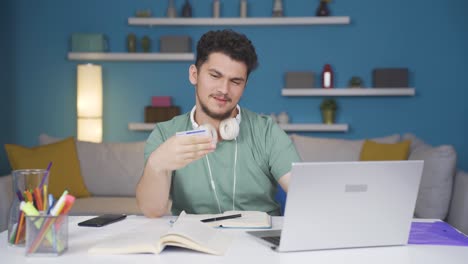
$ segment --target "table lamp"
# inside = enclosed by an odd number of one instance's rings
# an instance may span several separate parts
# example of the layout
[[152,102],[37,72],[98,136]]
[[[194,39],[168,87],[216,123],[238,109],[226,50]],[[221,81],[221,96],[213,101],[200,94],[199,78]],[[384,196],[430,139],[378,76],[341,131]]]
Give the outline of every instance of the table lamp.
[[77,128],[78,140],[83,141],[95,142],[97,143],[102,142],[102,124],[103,102],[102,73],[102,69],[101,65],[86,64],[77,66],[77,119],[78,117]]

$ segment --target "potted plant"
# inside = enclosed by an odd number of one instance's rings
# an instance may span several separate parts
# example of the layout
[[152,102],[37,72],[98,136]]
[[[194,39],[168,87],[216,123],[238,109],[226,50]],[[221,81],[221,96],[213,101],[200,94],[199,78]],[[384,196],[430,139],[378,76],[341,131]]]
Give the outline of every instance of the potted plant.
[[328,124],[334,124],[335,122],[336,111],[338,108],[337,104],[335,100],[336,99],[329,98],[325,98],[320,105],[320,109],[321,109],[323,123]]
[[363,82],[361,78],[357,76],[353,76],[350,80],[349,83],[349,87],[352,88],[362,88],[363,84]]

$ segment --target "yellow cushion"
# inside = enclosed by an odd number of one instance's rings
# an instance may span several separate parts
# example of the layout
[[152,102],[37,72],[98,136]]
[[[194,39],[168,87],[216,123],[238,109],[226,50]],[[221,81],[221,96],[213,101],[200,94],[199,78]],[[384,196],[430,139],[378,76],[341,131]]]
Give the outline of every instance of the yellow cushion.
[[55,143],[29,148],[17,145],[9,144],[5,144],[5,148],[7,153],[10,164],[13,170],[22,169],[46,169],[49,163],[52,162],[52,164],[48,180],[48,189],[49,193],[53,194],[55,198],[59,197],[65,189],[71,194],[76,197],[89,197],[90,195],[85,185],[82,177],[74,138],[72,137]]
[[370,140],[366,140],[363,145],[360,156],[360,161],[374,161],[397,160],[407,160],[408,158],[410,145],[411,141],[408,140],[392,144],[378,143]]

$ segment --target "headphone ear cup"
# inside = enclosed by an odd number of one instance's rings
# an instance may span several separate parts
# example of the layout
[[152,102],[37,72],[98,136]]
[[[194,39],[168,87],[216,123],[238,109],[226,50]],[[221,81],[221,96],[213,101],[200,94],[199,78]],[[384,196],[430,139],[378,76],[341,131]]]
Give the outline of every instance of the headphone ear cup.
[[225,140],[232,140],[236,138],[238,136],[239,132],[239,125],[236,119],[234,118],[229,118],[222,121],[219,128],[221,138]]

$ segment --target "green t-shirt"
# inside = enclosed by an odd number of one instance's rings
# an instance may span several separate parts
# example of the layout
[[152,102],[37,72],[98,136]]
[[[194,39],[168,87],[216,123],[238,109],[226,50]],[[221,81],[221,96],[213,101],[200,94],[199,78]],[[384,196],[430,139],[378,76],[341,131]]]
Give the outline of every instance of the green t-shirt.
[[[273,215],[280,215],[280,205],[275,201],[274,197],[277,190],[277,180],[282,176],[291,171],[292,163],[301,160],[291,140],[283,130],[267,116],[262,116],[245,109],[241,109],[241,118],[239,135],[236,140],[218,142],[215,152],[208,154],[208,158],[216,191],[222,211],[234,210],[252,210],[263,211]],[[211,183],[206,156],[187,165],[183,168],[173,171],[170,194],[173,201],[172,208],[172,213],[177,216],[184,209],[187,213],[206,214],[219,213],[218,205]],[[145,162],[156,148],[170,137],[180,131],[193,130],[189,113],[176,117],[169,121],[158,123],[146,142],[145,151]],[[234,201],[235,207],[233,209],[234,164],[236,143],[237,149],[236,184]]]

